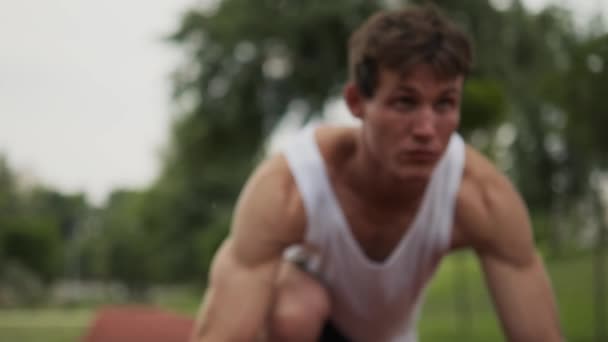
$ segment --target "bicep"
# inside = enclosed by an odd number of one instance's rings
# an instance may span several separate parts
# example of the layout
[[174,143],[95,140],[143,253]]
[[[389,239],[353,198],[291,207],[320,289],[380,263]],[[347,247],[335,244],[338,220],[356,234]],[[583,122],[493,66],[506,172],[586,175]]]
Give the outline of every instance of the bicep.
[[474,249],[480,260],[485,278],[505,333],[509,341],[559,341],[560,330],[552,289],[541,258],[536,251],[528,211],[523,200],[510,181],[481,156],[476,153],[469,153],[469,166],[466,170],[459,196],[457,219],[463,236],[468,245]]
[[535,249],[529,215],[524,203],[520,196],[505,178],[500,177],[497,182],[488,186],[484,195],[485,205],[488,215],[485,241],[476,247],[486,279],[505,332],[511,341],[559,341],[559,327],[556,308],[550,283],[542,259]]
[[261,262],[251,263],[245,263],[238,259],[235,249],[234,241],[227,239],[217,254],[212,267],[209,286],[207,290],[199,324],[196,330],[196,342],[200,339],[203,341],[252,339],[259,331],[263,327],[269,305],[272,300],[272,294],[276,272],[280,261],[279,257],[270,258]]
[[264,328],[266,317],[272,305],[276,274],[285,248],[301,239],[304,223],[302,205],[294,183],[283,159],[276,158],[263,164],[254,174],[245,187],[238,201],[232,224],[231,233],[215,256],[212,267],[209,286],[195,332],[196,341],[214,341],[251,340]]

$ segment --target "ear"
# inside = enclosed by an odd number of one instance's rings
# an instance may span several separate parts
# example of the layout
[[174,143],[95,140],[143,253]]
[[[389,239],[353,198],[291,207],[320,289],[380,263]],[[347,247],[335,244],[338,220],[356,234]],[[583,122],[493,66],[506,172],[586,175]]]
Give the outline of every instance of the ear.
[[365,98],[359,89],[354,82],[349,82],[344,86],[343,94],[346,104],[350,111],[353,116],[359,119],[363,119],[364,114],[364,110]]

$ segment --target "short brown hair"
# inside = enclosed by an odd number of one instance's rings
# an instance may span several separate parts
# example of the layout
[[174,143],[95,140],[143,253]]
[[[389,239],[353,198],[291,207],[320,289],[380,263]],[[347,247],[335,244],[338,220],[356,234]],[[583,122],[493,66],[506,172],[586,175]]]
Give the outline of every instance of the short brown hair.
[[430,64],[438,77],[443,78],[449,78],[468,74],[472,65],[473,54],[471,40],[461,29],[441,14],[437,8],[433,6],[411,7],[397,11],[382,11],[372,16],[351,35],[349,42],[349,71],[350,79],[354,81],[365,96],[372,97],[377,86],[378,70],[382,67],[406,73],[418,64],[425,63]]

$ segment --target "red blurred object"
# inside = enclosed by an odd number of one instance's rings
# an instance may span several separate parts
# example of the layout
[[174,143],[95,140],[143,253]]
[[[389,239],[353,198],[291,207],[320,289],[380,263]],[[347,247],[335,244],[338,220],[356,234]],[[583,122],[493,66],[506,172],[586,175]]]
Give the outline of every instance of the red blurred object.
[[153,308],[145,307],[110,307],[99,310],[93,323],[84,337],[82,342],[184,342],[188,341],[194,322],[191,318]]

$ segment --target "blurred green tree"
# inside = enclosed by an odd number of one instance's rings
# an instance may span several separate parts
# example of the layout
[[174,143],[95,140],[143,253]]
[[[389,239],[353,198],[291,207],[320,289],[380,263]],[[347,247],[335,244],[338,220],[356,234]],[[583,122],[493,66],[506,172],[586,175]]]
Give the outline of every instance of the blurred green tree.
[[19,181],[19,174],[11,170],[8,164],[4,158],[0,158],[0,274],[6,265],[10,264],[12,268],[19,267],[24,268],[24,272],[31,273],[37,277],[46,285],[59,278],[66,276],[65,250],[71,238],[81,228],[81,224],[89,214],[90,207],[83,194],[67,195],[40,185],[32,185]]
[[153,275],[156,268],[155,264],[156,258],[151,247],[153,238],[141,224],[141,209],[143,196],[141,192],[124,190],[115,190],[111,194],[105,207],[98,212],[96,227],[98,231],[91,232],[83,242],[84,257],[87,262],[92,264],[92,271],[99,272],[90,276],[97,276],[102,279],[122,282],[126,286],[130,298],[137,300],[146,299],[148,290],[153,281]]
[[0,250],[2,250],[3,258],[7,261],[19,262],[20,265],[33,272],[47,283],[61,273],[61,241],[59,233],[53,222],[41,218],[33,217],[31,218],[21,218],[2,222],[2,236]]
[[[200,247],[192,236],[209,235],[208,229],[221,229],[225,233],[228,216],[240,187],[253,166],[262,157],[265,139],[292,105],[300,106],[304,118],[321,115],[326,104],[339,95],[346,78],[346,43],[351,32],[369,15],[382,7],[382,3],[363,1],[309,1],[305,2],[225,0],[213,11],[192,10],[183,17],[180,28],[171,38],[187,51],[187,61],[175,73],[175,100],[183,111],[175,121],[171,145],[167,153],[164,171],[154,191],[158,201],[165,201],[163,214],[171,219],[159,217],[150,220],[149,225],[165,225],[167,233],[173,237],[182,252],[182,265],[194,265],[192,260],[200,257]],[[466,87],[465,109],[472,114],[464,116],[463,132],[468,135],[476,129],[496,126],[505,115],[507,109],[503,86],[489,77],[493,73],[475,72]],[[472,1],[481,11],[475,18],[491,13],[495,18],[502,15],[483,1]],[[206,273],[207,259],[196,272]],[[497,54],[495,49],[487,48],[488,53]],[[220,240],[222,233],[212,234]],[[187,277],[193,275],[183,274],[177,277]]]
[[554,100],[563,110],[564,119],[568,124],[564,125],[563,144],[563,158],[568,171],[563,179],[563,189],[574,194],[577,199],[586,199],[591,208],[590,213],[593,218],[595,247],[594,270],[596,337],[598,341],[608,339],[608,332],[605,323],[608,319],[606,304],[608,297],[606,290],[608,288],[606,250],[608,243],[608,226],[605,207],[607,186],[606,175],[608,164],[608,136],[604,130],[608,125],[608,105],[605,100],[605,85],[608,80],[607,64],[608,58],[608,34],[604,33],[597,36],[588,37],[575,49],[569,70],[563,74],[557,86],[550,87],[554,92]]
[[[370,14],[379,9],[426,1],[391,1],[375,2],[352,0],[294,2],[283,0],[267,0],[253,3],[245,0],[223,0],[213,10],[193,9],[183,16],[180,27],[170,39],[184,50],[187,58],[174,74],[174,96],[179,113],[174,122],[171,142],[166,152],[162,175],[147,194],[143,211],[144,225],[156,235],[158,252],[167,256],[167,263],[180,266],[167,268],[172,279],[192,279],[208,272],[208,258],[226,233],[231,210],[239,190],[252,167],[263,157],[266,139],[286,113],[296,106],[303,120],[322,115],[327,104],[337,98],[346,79],[346,43],[351,32]],[[536,14],[529,13],[519,0],[512,0],[499,8],[484,0],[460,2],[437,0],[433,2],[458,21],[473,37],[477,50],[476,66],[465,87],[461,133],[470,141],[496,161],[515,181],[529,204],[538,228],[535,235],[539,241],[558,241],[550,219],[556,208],[565,207],[570,194],[556,185],[569,169],[552,142],[561,141],[564,131],[553,109],[557,106],[546,93],[546,86],[568,70],[571,57],[569,51],[580,41],[568,11],[552,6]]]
[[166,254],[172,253],[178,264],[189,267],[173,267],[176,279],[196,279],[206,273],[210,257],[226,233],[230,213],[239,190],[251,169],[263,155],[264,141],[291,104],[298,103],[304,108],[304,117],[320,115],[326,102],[337,94],[346,76],[346,40],[353,28],[378,6],[372,2],[339,0],[331,2],[312,1],[304,2],[227,0],[220,3],[218,9],[212,12],[192,10],[183,17],[181,26],[171,39],[186,49],[188,61],[175,73],[175,99],[184,111],[175,121],[171,143],[166,158],[164,172],[151,194],[155,204],[164,203],[160,211],[150,210],[148,225],[155,226],[167,236]]

